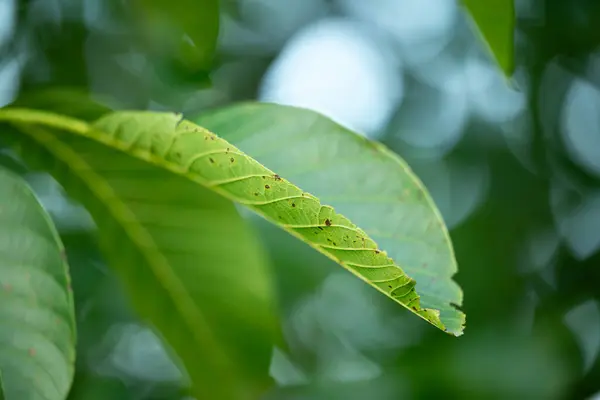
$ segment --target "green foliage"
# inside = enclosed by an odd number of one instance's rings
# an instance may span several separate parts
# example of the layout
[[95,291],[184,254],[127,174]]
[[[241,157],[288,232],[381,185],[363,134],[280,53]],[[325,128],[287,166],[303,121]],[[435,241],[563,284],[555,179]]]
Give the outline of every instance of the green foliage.
[[[464,323],[464,315],[452,306],[462,304],[462,291],[451,278],[457,270],[454,254],[448,233],[440,215],[422,184],[402,159],[384,147],[342,127],[317,113],[307,110],[271,104],[248,103],[229,107],[199,116],[194,122],[218,134],[270,169],[275,171],[336,209],[355,223],[386,252],[395,263],[417,282],[416,288],[423,307],[442,311],[439,318],[447,330],[455,334],[461,334]],[[370,280],[391,271],[397,274],[395,266],[378,269],[368,269],[349,262],[345,265]],[[344,230],[340,229],[333,241],[343,240]],[[379,286],[388,294],[385,286]]]
[[1,374],[0,398],[15,399],[36,399],[59,400],[67,398],[74,372],[76,334],[75,329],[73,301],[63,247],[51,221],[31,191],[20,177],[0,166],[0,367]]
[[511,76],[514,71],[515,66],[514,59],[514,41],[515,19],[514,0],[462,0],[463,4],[467,8],[483,37],[482,42],[487,43],[488,47],[499,65],[507,76]]
[[[422,16],[400,32],[393,27],[395,2],[375,2],[359,17],[354,6],[335,7],[338,20],[360,17],[363,25],[376,25],[383,35],[357,32],[377,44],[373,55],[386,57],[395,69],[397,59],[408,59],[402,68],[409,78],[382,102],[396,109],[380,131],[382,141],[409,161],[452,223],[452,240],[460,265],[459,283],[468,296],[464,311],[470,315],[469,333],[457,341],[430,328],[346,272],[334,262],[262,218],[249,218],[261,242],[249,245],[261,271],[274,280],[281,321],[288,346],[268,366],[277,384],[264,393],[270,339],[250,337],[252,342],[226,347],[232,338],[248,332],[275,336],[275,328],[262,331],[252,323],[253,307],[214,300],[200,311],[219,315],[211,329],[228,330],[232,336],[217,339],[225,357],[239,357],[240,369],[214,371],[210,391],[251,385],[246,394],[254,398],[384,399],[475,398],[593,398],[599,392],[600,360],[597,350],[600,253],[593,227],[600,180],[588,167],[593,145],[573,153],[580,139],[594,137],[594,103],[599,85],[595,53],[600,42],[600,2],[541,0],[517,8],[518,20],[512,14],[512,0],[464,0],[464,9],[481,41],[464,34],[462,20]],[[4,19],[2,77],[18,70],[18,107],[46,110],[91,122],[111,111],[88,102],[89,95],[116,109],[178,110],[189,115],[267,93],[271,72],[303,35],[331,11],[327,1],[301,2],[285,8],[262,2],[219,1],[224,22],[221,52],[209,70],[212,51],[187,46],[183,39],[212,25],[199,23],[205,16],[216,22],[216,14],[205,13],[203,0],[178,2],[110,1],[45,1],[15,0],[16,28],[11,36],[11,18]],[[438,250],[428,251],[416,241],[404,242],[384,234],[406,230],[412,237],[421,237],[410,202],[387,203],[375,200],[401,198],[406,176],[395,157],[324,119],[282,107],[246,105],[203,114],[195,120],[268,168],[332,207],[355,223],[413,279],[423,307],[435,308],[435,290],[445,294],[443,308],[462,298],[451,277],[455,269],[440,229],[426,236]],[[196,397],[187,388],[123,296],[122,282],[107,267],[109,262],[125,278],[114,243],[100,255],[95,237],[108,235],[89,227],[63,195],[47,189],[45,177],[32,176],[31,185],[55,221],[68,255],[77,313],[77,367],[69,400],[218,398],[221,394]],[[133,165],[117,182],[143,186],[141,194],[166,197],[178,175],[91,142],[90,147],[106,154],[99,172],[114,166]],[[486,50],[508,76],[513,72],[513,25],[519,29],[518,54],[519,81],[529,89],[515,94],[482,72],[471,50]],[[6,147],[8,129],[0,129],[0,165],[23,176],[32,169]],[[128,292],[133,300],[153,302],[165,295],[160,289],[141,298],[141,290],[153,290],[147,261],[127,268],[142,271],[142,287]],[[78,181],[67,181],[74,171],[54,170],[71,195],[93,205]],[[194,249],[198,270],[181,276],[222,274],[227,263],[211,265]],[[161,174],[153,192],[136,180],[139,171]],[[40,149],[21,138],[20,152],[33,162]],[[130,261],[132,241],[120,233],[119,250]],[[186,279],[185,286],[220,291],[220,285]],[[214,49],[214,24],[205,37],[191,40]],[[175,353],[201,353],[191,341],[186,348],[171,346]],[[316,85],[332,70],[319,68],[309,82]],[[226,252],[246,254],[247,246],[230,242]],[[585,258],[571,250],[573,243],[588,243]],[[0,86],[5,102],[13,91],[8,78]],[[212,213],[203,213],[217,229],[229,229],[229,220],[213,223]],[[230,204],[196,184],[190,190]],[[451,314],[441,309],[440,320],[452,331]],[[259,245],[264,244],[274,271],[268,270]],[[360,79],[345,89],[365,90],[367,81]],[[36,126],[62,138],[70,135],[46,126]],[[171,308],[159,311],[175,320],[182,314]],[[345,202],[340,197],[349,193],[361,201]],[[213,88],[199,90],[211,75]],[[400,39],[401,46],[388,46],[390,37]],[[233,227],[243,224],[232,211]],[[425,11],[423,2],[415,2],[415,11]],[[104,223],[106,214],[90,209]],[[181,15],[181,4],[194,11]],[[238,306],[250,317],[237,317]],[[83,151],[77,155],[86,161],[91,155]],[[568,107],[582,101],[591,107]],[[5,386],[11,382],[0,367]],[[371,73],[381,73],[371,62]],[[251,346],[261,347],[251,356]]]
[[144,0],[137,3],[136,12],[140,14],[148,45],[153,53],[168,54],[174,52],[173,58],[180,62],[182,69],[189,73],[201,71],[208,71],[212,65],[219,29],[219,0],[187,0],[174,2],[166,0]]
[[[25,135],[18,135],[19,142],[27,151],[22,154],[29,164],[51,172],[70,194],[87,207],[97,224],[100,246],[107,260],[118,273],[138,313],[156,327],[180,357],[190,376],[194,393],[199,398],[244,398],[238,391],[255,394],[266,388],[270,347],[276,339],[277,328],[265,260],[255,239],[230,202],[185,178],[152,164],[127,155],[110,146],[107,141],[119,148],[121,132],[140,138],[168,139],[179,118],[169,114],[164,118],[140,114],[116,114],[90,127],[81,122],[48,114],[20,114],[15,111],[6,111],[3,116],[23,116],[27,122],[48,122],[38,125],[23,122],[17,126]],[[52,130],[51,125],[59,125],[63,130]],[[95,140],[88,139],[85,134],[92,134]]]

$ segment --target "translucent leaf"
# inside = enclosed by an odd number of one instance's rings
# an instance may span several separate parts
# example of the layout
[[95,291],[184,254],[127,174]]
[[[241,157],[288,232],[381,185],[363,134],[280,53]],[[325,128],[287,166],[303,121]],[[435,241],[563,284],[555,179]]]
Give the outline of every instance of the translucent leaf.
[[[465,316],[452,305],[462,305],[462,291],[451,278],[458,270],[447,230],[439,213],[426,190],[404,161],[380,144],[367,140],[317,113],[307,110],[271,104],[241,104],[202,115],[195,121],[217,133],[253,157],[268,168],[277,172],[305,190],[317,196],[322,202],[332,206],[355,223],[388,254],[385,263],[394,265],[383,268],[373,268],[382,258],[378,255],[369,261],[369,265],[356,264],[350,259],[345,260],[345,266],[396,300],[393,290],[375,282],[381,279],[377,274],[399,273],[398,266],[416,281],[416,289],[424,308],[439,310],[441,322],[447,330],[455,334],[461,334]],[[344,240],[344,229],[335,233]],[[355,238],[351,237],[350,246],[361,245],[353,242]],[[356,254],[348,251],[344,255]]]
[[514,0],[462,0],[462,2],[472,17],[489,49],[494,56],[497,62],[507,76],[511,76],[514,71],[514,39],[515,21]]
[[0,399],[3,391],[7,399],[28,399],[61,400],[66,398],[72,382],[74,371],[76,336],[74,318],[74,309],[67,266],[64,259],[64,251],[52,222],[29,188],[20,177],[0,166],[0,368],[2,381],[0,385]]

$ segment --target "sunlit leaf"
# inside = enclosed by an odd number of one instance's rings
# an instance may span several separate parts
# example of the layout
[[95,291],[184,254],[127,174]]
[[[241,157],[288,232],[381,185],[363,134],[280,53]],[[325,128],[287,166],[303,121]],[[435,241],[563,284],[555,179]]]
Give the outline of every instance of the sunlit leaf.
[[2,381],[0,385],[0,399],[3,391],[7,399],[29,399],[62,400],[66,398],[73,378],[75,358],[75,330],[73,301],[70,289],[70,282],[62,245],[52,223],[32,192],[20,177],[0,166],[0,367]]
[[472,17],[495,59],[506,75],[511,76],[514,71],[514,39],[515,21],[514,0],[461,0]]
[[[226,139],[267,167],[279,173],[300,187],[315,195],[324,203],[332,206],[355,223],[379,245],[417,284],[416,288],[423,307],[441,311],[440,318],[446,329],[455,334],[463,332],[464,315],[452,306],[462,304],[462,291],[451,278],[458,270],[447,230],[438,211],[423,186],[404,161],[380,144],[370,141],[311,111],[278,105],[253,103],[237,105],[202,115],[195,121]],[[379,271],[383,273],[386,269],[361,268],[348,260],[350,268],[367,278],[378,279],[373,272]],[[389,267],[389,271],[397,271],[398,267]],[[383,287],[384,292],[389,295],[390,291]],[[343,237],[342,229],[337,238]]]
[[[22,157],[32,166],[47,170],[64,186],[66,191],[85,205],[97,224],[100,246],[108,262],[118,273],[138,313],[154,325],[180,357],[193,384],[193,393],[198,398],[235,399],[260,393],[268,386],[268,366],[272,344],[277,338],[277,327],[270,284],[261,247],[230,201],[181,174],[168,171],[174,165],[168,160],[153,156],[142,146],[169,140],[192,124],[178,124],[179,116],[169,114],[122,113],[99,120],[93,127],[78,120],[61,117],[54,114],[7,110],[1,112],[3,117],[13,120],[19,132],[7,130],[23,150]],[[182,152],[174,142],[171,155]]]

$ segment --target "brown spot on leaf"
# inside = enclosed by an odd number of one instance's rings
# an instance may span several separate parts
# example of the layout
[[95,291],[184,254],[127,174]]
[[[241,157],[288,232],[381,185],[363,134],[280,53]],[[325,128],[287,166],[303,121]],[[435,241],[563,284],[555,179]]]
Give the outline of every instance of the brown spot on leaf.
[[34,356],[36,355],[36,350],[33,348],[29,348],[28,350],[28,354],[33,357]]
[[320,225],[318,228],[319,230],[323,230],[323,229]]
[[377,249],[375,249],[375,253],[378,254],[381,252]]
[[291,204],[292,207],[296,207],[296,204],[294,203]]
[[215,140],[215,136],[213,135],[214,136],[210,136],[211,141],[212,140]]
[[325,220],[325,225],[330,226],[332,225],[332,222],[328,219]]
[[264,186],[266,190],[267,189],[270,189],[270,187],[268,184]]
[[281,179],[281,178],[278,174],[274,174],[273,177],[276,181],[280,181]]
[[213,158],[209,158],[210,163],[214,163],[215,162]]
[[259,196],[259,193],[257,192],[254,193],[255,196]]
[[235,161],[233,157],[231,157],[230,160],[231,164],[232,163]]

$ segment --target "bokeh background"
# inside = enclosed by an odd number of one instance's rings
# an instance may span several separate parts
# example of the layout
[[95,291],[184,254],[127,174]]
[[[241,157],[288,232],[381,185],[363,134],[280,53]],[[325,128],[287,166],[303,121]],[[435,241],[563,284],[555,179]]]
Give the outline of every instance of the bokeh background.
[[[132,28],[130,2],[115,0],[0,0],[0,106],[25,98],[32,104],[40,90],[47,90],[39,105],[48,105],[48,98],[65,107],[84,107],[80,102],[68,103],[74,93],[87,94],[108,107],[180,111],[188,115],[243,100],[258,100],[312,108],[368,137],[383,142],[407,160],[431,192],[450,229],[461,271],[455,278],[464,290],[467,328],[462,338],[449,337],[414,317],[303,244],[260,221],[251,219],[271,256],[282,310],[282,324],[288,348],[274,350],[270,371],[277,384],[265,399],[405,399],[446,398],[472,399],[600,399],[600,251],[600,2],[593,0],[516,0],[516,71],[510,79],[505,78],[483,46],[467,13],[453,0],[223,0],[217,56],[213,69],[194,74],[167,54],[139,40]],[[115,278],[98,253],[92,241],[93,224],[84,209],[65,197],[60,187],[46,175],[28,173],[27,177],[56,221],[68,250],[74,282],[79,333],[77,375],[70,399],[186,399],[186,381],[155,334],[132,313]]]

